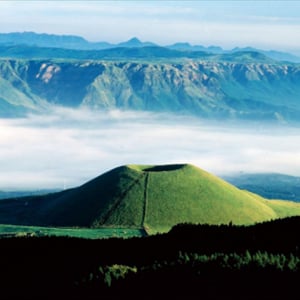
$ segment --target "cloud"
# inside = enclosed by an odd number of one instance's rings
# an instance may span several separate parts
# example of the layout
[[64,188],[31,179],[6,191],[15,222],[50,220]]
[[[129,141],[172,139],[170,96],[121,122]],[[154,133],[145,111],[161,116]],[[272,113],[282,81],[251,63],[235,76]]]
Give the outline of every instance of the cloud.
[[127,164],[149,164],[190,163],[218,175],[222,175],[234,172],[278,172],[300,176],[300,144],[295,142],[299,133],[299,129],[259,128],[254,129],[214,124],[209,124],[205,121],[184,117],[162,114],[114,111],[106,113],[59,109],[46,116],[31,116],[26,119],[0,120],[0,130],[1,134],[0,143],[0,189],[34,189],[71,187],[79,185],[117,166]]

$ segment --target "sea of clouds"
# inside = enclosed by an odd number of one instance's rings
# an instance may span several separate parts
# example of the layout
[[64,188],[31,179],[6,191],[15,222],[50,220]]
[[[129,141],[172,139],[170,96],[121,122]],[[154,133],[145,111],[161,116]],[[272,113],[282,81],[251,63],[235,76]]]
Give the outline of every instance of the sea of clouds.
[[299,141],[300,128],[294,128],[256,124],[243,125],[223,122],[213,123],[189,117],[155,113],[114,111],[106,112],[95,112],[84,110],[56,109],[47,115],[33,115],[20,119],[0,119],[0,190],[15,190],[57,188],[59,189],[77,186],[117,166],[127,164],[157,164],[190,163],[217,175],[223,175],[241,172],[274,172],[300,176],[300,145]]

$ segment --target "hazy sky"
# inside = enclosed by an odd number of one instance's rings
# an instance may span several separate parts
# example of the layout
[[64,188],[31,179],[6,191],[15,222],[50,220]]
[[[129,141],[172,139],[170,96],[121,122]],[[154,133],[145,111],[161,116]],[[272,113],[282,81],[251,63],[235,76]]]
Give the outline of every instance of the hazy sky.
[[190,118],[176,117],[171,115],[136,112],[127,112],[113,111],[109,113],[82,111],[75,111],[67,109],[58,109],[46,116],[33,116],[27,119],[0,119],[0,130],[1,134],[0,145],[1,152],[0,159],[0,189],[30,189],[55,188],[72,187],[83,183],[117,166],[127,164],[154,164],[191,163],[217,175],[235,172],[276,172],[300,176],[300,144],[296,142],[299,138],[300,129],[276,128],[265,128],[252,124],[251,128],[231,127],[225,124],[215,125],[209,125],[207,121]]
[[164,45],[180,41],[186,41],[193,44],[212,45],[218,45],[228,48],[239,46],[253,46],[270,49],[288,50],[300,54],[300,1],[224,1],[97,1],[6,1],[0,0],[0,32],[25,31],[35,31],[41,33],[69,34],[80,35],[91,41],[101,41],[118,42],[127,40],[135,35],[144,41],[149,40]]
[[[118,165],[133,163],[146,164],[180,163],[192,163],[215,174],[222,174],[230,172],[277,172],[300,176],[300,144],[296,142],[299,138],[299,129],[263,129],[254,125],[252,130],[219,126],[209,126],[199,120],[177,118],[160,114],[112,112],[108,114],[66,110],[60,109],[47,116],[33,116],[27,119],[0,119],[0,168],[0,189],[45,188],[62,188],[65,182],[68,187],[80,184]],[[163,45],[181,41],[205,45],[219,45],[229,49],[235,46],[253,46],[270,49],[288,50],[300,54],[300,1],[59,1],[0,1],[0,32],[31,31],[42,33],[69,34],[80,35],[91,41],[121,42],[135,36],[144,41],[149,40]]]

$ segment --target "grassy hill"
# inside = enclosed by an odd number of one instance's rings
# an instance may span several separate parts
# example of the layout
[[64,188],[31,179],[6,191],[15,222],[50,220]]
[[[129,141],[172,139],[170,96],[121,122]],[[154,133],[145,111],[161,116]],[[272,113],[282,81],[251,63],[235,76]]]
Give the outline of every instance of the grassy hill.
[[282,201],[275,201],[267,200],[249,192],[241,190],[217,177],[191,165],[183,164],[179,165],[149,166],[131,165],[118,167],[77,188],[40,197],[27,197],[14,200],[4,200],[0,202],[0,223],[21,225],[71,227],[110,228],[145,229],[148,233],[163,232],[167,231],[174,225],[185,222],[206,224],[250,224],[292,215],[300,215],[300,204]]

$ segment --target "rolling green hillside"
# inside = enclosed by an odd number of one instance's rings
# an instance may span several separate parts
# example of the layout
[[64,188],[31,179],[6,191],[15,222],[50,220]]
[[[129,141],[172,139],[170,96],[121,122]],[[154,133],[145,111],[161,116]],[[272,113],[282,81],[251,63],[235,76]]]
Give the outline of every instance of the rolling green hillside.
[[128,165],[116,168],[75,189],[38,197],[27,197],[16,200],[4,200],[0,202],[0,223],[41,226],[109,228],[145,229],[147,233],[163,232],[167,231],[176,224],[188,222],[192,223],[225,224],[249,224],[294,215],[300,215],[300,204],[281,201],[270,201],[249,192],[240,190],[219,178],[191,165],[183,164],[181,165],[149,166]]
[[98,228],[100,229],[92,228],[66,228],[44,227],[34,226],[12,225],[0,225],[0,238],[25,237],[41,237],[56,236],[80,238],[89,239],[109,238],[120,237],[124,238],[135,237],[142,237],[147,235],[143,229],[133,228]]

